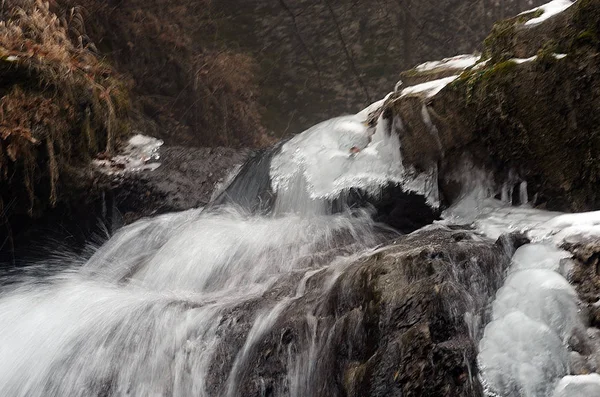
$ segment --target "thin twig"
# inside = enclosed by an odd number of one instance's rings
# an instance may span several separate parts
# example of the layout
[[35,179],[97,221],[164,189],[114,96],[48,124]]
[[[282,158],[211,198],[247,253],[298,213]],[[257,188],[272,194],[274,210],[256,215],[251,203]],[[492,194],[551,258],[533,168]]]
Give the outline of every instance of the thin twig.
[[330,4],[328,0],[323,0],[323,1],[328,9],[337,32],[338,37],[340,41],[347,60],[356,78],[358,83],[364,92],[366,98],[369,103],[372,101],[367,88],[363,81],[357,68],[354,62],[353,58],[343,37],[341,29],[334,11]]

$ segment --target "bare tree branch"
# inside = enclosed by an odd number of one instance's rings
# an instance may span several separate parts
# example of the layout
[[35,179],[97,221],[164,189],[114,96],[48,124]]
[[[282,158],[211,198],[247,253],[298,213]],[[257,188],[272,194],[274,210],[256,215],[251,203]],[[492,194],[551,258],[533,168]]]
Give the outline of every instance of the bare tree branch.
[[372,102],[370,95],[366,86],[354,62],[353,58],[343,37],[341,29],[334,11],[329,2],[329,0],[322,0],[328,9],[335,27],[338,37],[340,41],[347,60],[355,76],[358,83],[362,89],[368,102]]
[[317,78],[319,87],[322,91],[323,87],[322,80],[322,73],[317,60],[304,40],[300,32],[295,15],[285,2],[284,0],[279,0],[279,2],[282,7],[289,15],[291,19],[293,25],[294,31],[301,45],[307,54],[310,58],[317,72]]

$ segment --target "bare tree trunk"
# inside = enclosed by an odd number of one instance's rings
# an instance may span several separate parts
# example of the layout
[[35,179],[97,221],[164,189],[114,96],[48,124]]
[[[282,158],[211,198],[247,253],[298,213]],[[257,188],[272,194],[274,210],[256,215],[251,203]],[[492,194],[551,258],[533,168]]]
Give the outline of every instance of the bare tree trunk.
[[315,69],[317,73],[317,79],[319,87],[323,90],[322,77],[322,73],[318,62],[316,58],[306,43],[302,35],[301,35],[299,27],[297,23],[296,17],[294,13],[285,2],[284,0],[279,0],[279,2],[282,7],[288,14],[290,16],[294,32],[298,39],[301,45],[311,60]]
[[484,30],[488,30],[490,28],[488,15],[489,9],[487,0],[481,0],[481,13],[482,21],[483,21],[482,25],[484,28]]
[[359,85],[362,89],[368,102],[372,102],[370,95],[366,86],[357,68],[352,55],[345,41],[338,21],[334,11],[331,5],[328,0],[323,0],[329,12],[337,34],[343,49],[344,53],[354,75]]
[[411,14],[412,0],[404,0],[402,12],[403,18],[402,25],[403,23],[403,47],[404,61],[407,67],[412,67],[413,59],[413,22],[411,18]]

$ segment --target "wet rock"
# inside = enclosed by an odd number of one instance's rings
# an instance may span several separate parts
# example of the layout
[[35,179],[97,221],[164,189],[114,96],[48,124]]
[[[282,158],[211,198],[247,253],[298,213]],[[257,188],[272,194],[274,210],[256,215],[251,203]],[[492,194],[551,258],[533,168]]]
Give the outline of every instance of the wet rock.
[[249,150],[238,150],[230,148],[200,148],[175,146],[162,148],[160,152],[160,166],[155,170],[128,174],[121,178],[115,178],[110,182],[115,185],[113,191],[116,206],[123,215],[127,224],[141,217],[168,212],[181,211],[206,205],[210,200],[216,185],[224,180],[233,169],[244,161],[249,154]]
[[[256,310],[257,302],[235,309],[231,316],[237,318],[235,330],[217,350],[210,376],[210,392],[221,396],[226,388],[234,395],[253,396],[299,395],[342,396],[482,396],[483,392],[477,376],[476,341],[485,320],[485,307],[501,283],[518,239],[505,238],[495,243],[479,236],[468,230],[439,227],[418,232],[389,241],[380,250],[347,264],[316,272],[306,280],[306,292],[292,299],[275,319],[273,326],[248,345],[251,322],[243,313],[247,310]],[[299,280],[292,277],[286,282],[275,286],[275,292],[264,294],[262,304],[285,291],[293,291]],[[247,353],[233,382],[227,375],[242,346]]]
[[581,373],[597,372],[600,368],[600,329],[600,311],[598,303],[600,299],[600,240],[596,239],[564,243],[562,248],[573,253],[571,270],[569,280],[575,287],[582,305],[581,313],[584,317],[584,322],[591,327],[582,335],[577,335],[577,344],[570,341],[570,345],[588,361],[583,366],[583,360],[579,359],[573,364],[572,371],[584,371]]
[[589,324],[594,327],[600,327],[600,312],[598,306],[600,299],[600,240],[594,239],[575,243],[564,243],[563,248],[569,251],[573,254],[573,261],[574,265],[571,274],[570,281],[575,287],[581,299],[587,310]]
[[0,229],[0,241],[4,242],[0,247],[0,268],[9,267],[47,258],[49,254],[59,251],[65,255],[69,253],[80,255],[87,244],[102,244],[112,232],[121,226],[147,216],[169,212],[181,211],[206,205],[210,200],[215,186],[226,178],[229,173],[247,157],[249,151],[226,148],[163,147],[160,152],[160,167],[152,171],[148,170],[117,175],[109,175],[89,169],[81,170],[79,181],[87,181],[85,185],[72,190],[54,209],[35,219],[25,215],[14,218],[10,224],[2,225],[7,228]]

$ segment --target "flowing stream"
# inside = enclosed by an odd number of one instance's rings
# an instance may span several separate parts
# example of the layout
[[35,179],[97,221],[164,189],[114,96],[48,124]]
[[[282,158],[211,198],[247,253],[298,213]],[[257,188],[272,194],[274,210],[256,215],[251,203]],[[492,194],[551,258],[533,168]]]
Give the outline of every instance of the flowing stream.
[[[375,198],[386,184],[393,183],[424,196],[431,206],[438,206],[436,185],[428,175],[413,176],[402,166],[399,138],[388,134],[387,121],[380,116],[369,123],[369,116],[383,105],[383,100],[355,115],[328,120],[250,160],[206,208],[144,219],[121,229],[86,261],[64,257],[56,267],[45,263],[33,265],[21,274],[4,277],[0,298],[0,396],[14,397],[131,396],[244,396],[241,384],[252,365],[251,357],[271,328],[309,292],[316,296],[304,309],[304,346],[284,353],[286,372],[280,385],[255,385],[262,395],[307,397],[321,395],[319,362],[327,350],[327,334],[322,333],[315,307],[352,261],[371,255],[396,232],[375,222],[371,206],[350,205],[349,192],[357,190]],[[481,373],[488,395],[515,396],[600,396],[598,376],[569,377],[568,339],[580,325],[576,294],[564,277],[568,272],[563,260],[568,254],[556,248],[555,240],[577,221],[559,223],[561,215],[489,201],[483,208],[463,199],[463,206],[449,209],[442,224],[471,222],[479,231],[493,238],[519,228],[534,233],[539,242],[521,247],[515,254],[508,278],[492,306],[492,321],[485,329],[479,347]]]

